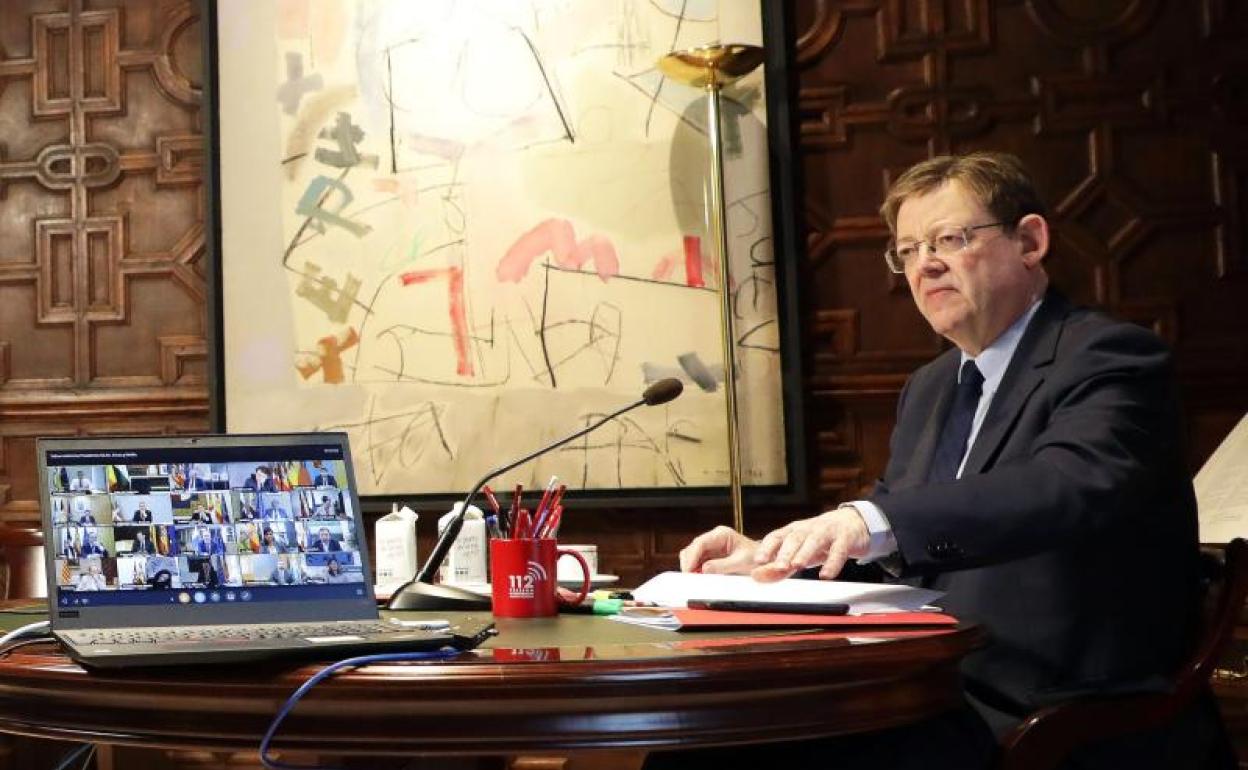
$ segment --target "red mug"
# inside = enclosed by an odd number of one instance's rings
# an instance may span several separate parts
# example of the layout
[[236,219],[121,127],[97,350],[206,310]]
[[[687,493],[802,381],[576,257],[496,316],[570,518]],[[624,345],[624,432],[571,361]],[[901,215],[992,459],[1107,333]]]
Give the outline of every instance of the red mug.
[[583,557],[575,551],[558,549],[555,539],[515,539],[495,538],[490,540],[491,581],[494,616],[512,618],[550,617],[556,615],[560,600],[557,596],[556,560],[567,555],[577,560],[583,571],[582,585],[574,603],[582,602],[588,594],[591,582],[591,573]]

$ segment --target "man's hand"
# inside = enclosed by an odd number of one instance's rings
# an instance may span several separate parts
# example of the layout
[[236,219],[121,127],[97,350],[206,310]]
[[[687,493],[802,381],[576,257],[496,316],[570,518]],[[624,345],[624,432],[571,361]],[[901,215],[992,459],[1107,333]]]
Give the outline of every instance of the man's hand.
[[865,555],[870,545],[870,534],[859,512],[851,505],[833,510],[812,518],[796,521],[766,535],[753,552],[754,569],[751,574],[758,581],[777,581],[800,569],[822,564],[819,574],[820,579],[832,579],[838,575],[848,559]]
[[758,542],[738,533],[731,528],[721,525],[697,537],[678,554],[682,572],[701,572],[711,574],[747,574],[754,568],[754,553],[758,546]]

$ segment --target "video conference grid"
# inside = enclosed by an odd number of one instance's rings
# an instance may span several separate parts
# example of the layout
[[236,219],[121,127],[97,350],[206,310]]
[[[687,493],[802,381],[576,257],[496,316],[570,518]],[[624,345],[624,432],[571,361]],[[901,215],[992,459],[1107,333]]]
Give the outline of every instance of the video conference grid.
[[[76,593],[178,590],[183,602],[202,601],[203,591],[185,592],[180,589],[323,586],[364,583],[350,495],[344,491],[345,468],[339,460],[304,460],[263,462],[61,465],[48,468],[56,549],[55,567],[63,604],[76,603]],[[256,590],[255,595],[276,600],[286,591]],[[229,598],[252,594],[230,591]]]

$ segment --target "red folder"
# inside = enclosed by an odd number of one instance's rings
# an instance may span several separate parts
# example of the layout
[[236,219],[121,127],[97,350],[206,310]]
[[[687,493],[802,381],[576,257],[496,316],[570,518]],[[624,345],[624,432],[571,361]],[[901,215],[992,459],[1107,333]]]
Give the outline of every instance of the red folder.
[[694,609],[674,609],[670,612],[680,622],[679,631],[737,629],[806,628],[858,628],[869,629],[885,627],[951,627],[959,623],[955,617],[943,613],[931,612],[913,612],[879,613],[856,615],[830,615],[742,612]]

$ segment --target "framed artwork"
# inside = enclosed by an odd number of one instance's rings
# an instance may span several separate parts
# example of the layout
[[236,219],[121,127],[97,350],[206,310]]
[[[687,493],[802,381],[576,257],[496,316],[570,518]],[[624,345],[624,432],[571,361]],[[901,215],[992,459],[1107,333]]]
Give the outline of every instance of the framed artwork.
[[668,405],[640,408],[510,474],[503,485],[543,486],[552,475],[600,500],[721,499],[729,480],[716,253],[710,233],[706,92],[663,78],[655,63],[667,52],[722,41],[765,45],[768,63],[723,92],[723,140],[744,482],[754,495],[791,497],[804,488],[793,272],[797,258],[782,9],[732,0],[621,0],[609,3],[516,0],[218,0],[209,4],[217,318],[215,423],[232,434],[345,430],[350,436],[360,491],[377,498],[461,495],[480,475],[636,400],[647,385],[666,376],[683,379],[686,392]]

